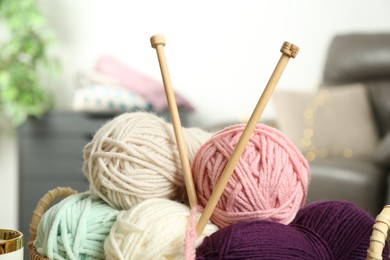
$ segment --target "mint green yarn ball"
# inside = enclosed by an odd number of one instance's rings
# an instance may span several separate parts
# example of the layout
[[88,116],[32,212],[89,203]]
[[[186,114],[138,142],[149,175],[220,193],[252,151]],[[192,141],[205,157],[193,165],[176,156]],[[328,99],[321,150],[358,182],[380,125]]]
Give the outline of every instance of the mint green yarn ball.
[[39,254],[50,259],[70,259],[74,260],[79,259],[105,259],[104,246],[104,241],[110,231],[111,227],[116,220],[119,211],[111,207],[105,202],[95,195],[88,191],[86,192],[72,195],[62,200],[46,211],[42,217],[37,229],[37,235],[34,244]]

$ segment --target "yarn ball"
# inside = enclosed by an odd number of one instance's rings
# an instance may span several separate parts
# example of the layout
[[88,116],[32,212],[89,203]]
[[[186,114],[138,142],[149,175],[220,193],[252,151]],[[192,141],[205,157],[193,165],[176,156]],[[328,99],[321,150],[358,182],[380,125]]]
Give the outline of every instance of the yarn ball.
[[71,195],[62,200],[45,212],[41,219],[37,229],[37,236],[34,242],[34,245],[40,255],[52,259],[105,259],[105,255],[103,247],[105,238],[108,236],[109,232],[117,217],[118,211],[111,207],[97,196],[88,191],[87,192]]
[[[366,259],[373,227],[375,222],[374,218],[361,208],[351,202],[339,200],[332,200],[328,201],[319,201],[308,204],[298,212],[296,218],[292,221],[291,225],[300,225],[308,228],[316,232],[328,245],[333,255],[334,259]],[[386,245],[383,251],[383,259],[386,259],[388,255],[388,246]]]
[[[90,189],[97,194],[110,205],[118,209],[129,209],[141,201],[152,198],[164,198],[182,201],[185,196],[185,189],[182,168],[172,124],[168,123],[162,118],[152,113],[142,112],[135,112],[120,115],[103,125],[95,134],[92,140],[84,148],[84,161],[83,170],[90,184]],[[187,146],[188,156],[191,163],[200,146],[212,136],[198,128],[183,128],[183,137]]]
[[294,227],[275,222],[261,220],[256,221],[242,222],[223,228],[204,239],[203,243],[196,250],[196,260],[231,259],[266,259],[270,260],[291,259],[324,259],[328,260],[332,259],[329,249],[322,239],[317,234],[306,228],[302,227]]
[[[189,227],[189,219],[191,210],[186,205],[170,200],[157,198],[143,201],[129,210],[120,212],[116,221],[112,227],[109,235],[104,244],[105,251],[107,255],[107,259],[119,259],[123,260],[132,259],[163,259],[180,260],[184,259],[184,247],[186,231]],[[196,246],[200,244],[205,236],[210,235],[219,229],[214,224],[208,223],[202,234],[196,241]]]
[[[265,125],[257,124],[248,142],[211,217],[212,222],[220,227],[224,227],[238,222],[256,220],[267,220],[287,224],[293,220],[300,207],[304,205],[307,194],[309,175],[309,167],[307,161],[299,151],[285,135],[276,129]],[[226,165],[232,154],[245,127],[244,123],[228,127],[220,131],[207,141],[198,151],[192,165],[192,170],[199,203],[204,207],[209,199]]]

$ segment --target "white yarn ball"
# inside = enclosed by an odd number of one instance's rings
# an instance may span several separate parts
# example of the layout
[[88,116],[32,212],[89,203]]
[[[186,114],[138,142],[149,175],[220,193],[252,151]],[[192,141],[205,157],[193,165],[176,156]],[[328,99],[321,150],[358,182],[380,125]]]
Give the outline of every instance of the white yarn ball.
[[[178,200],[183,200],[185,192],[181,162],[172,125],[154,114],[145,112],[137,112],[133,113],[126,113],[116,117],[101,127],[94,136],[91,142],[84,147],[84,163],[83,170],[90,184],[90,189],[113,207],[120,209],[128,209],[144,200],[154,198],[164,198]],[[211,134],[196,128],[183,128],[183,137],[186,143],[189,159],[191,163],[201,145],[210,138]]]
[[[190,212],[190,208],[183,204],[173,201],[165,199],[150,199],[142,202],[131,209],[126,211],[122,211],[119,213],[116,221],[111,228],[110,233],[105,240],[104,247],[107,259],[122,259],[120,260],[135,259],[151,260],[160,259],[180,260],[184,259],[184,249],[185,237],[188,227]],[[199,236],[195,242],[195,246],[199,246],[205,237],[210,235],[219,230],[217,226],[209,222],[206,226],[201,236]],[[195,222],[201,216],[198,213]]]

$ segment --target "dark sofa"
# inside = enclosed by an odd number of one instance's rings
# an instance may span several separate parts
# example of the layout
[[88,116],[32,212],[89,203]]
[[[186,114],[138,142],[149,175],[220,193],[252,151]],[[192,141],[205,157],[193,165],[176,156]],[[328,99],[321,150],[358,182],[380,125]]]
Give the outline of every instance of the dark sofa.
[[[345,199],[356,203],[374,216],[378,214],[385,204],[390,204],[390,180],[389,176],[390,170],[390,33],[356,33],[338,35],[331,40],[327,54],[324,68],[322,88],[335,88],[352,83],[362,83],[368,89],[369,103],[372,109],[374,121],[378,132],[379,140],[374,156],[370,160],[333,158],[318,159],[310,162],[312,176],[309,191],[308,202],[323,199]],[[360,143],[363,140],[355,140]]]

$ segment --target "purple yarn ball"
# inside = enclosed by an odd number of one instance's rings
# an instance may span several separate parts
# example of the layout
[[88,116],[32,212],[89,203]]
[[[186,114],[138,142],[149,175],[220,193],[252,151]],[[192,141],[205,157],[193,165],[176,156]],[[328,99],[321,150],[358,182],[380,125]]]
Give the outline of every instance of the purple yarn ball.
[[[370,241],[369,241],[373,230],[373,226],[375,222],[374,218],[361,208],[353,203],[346,201],[332,200],[330,201],[318,201],[310,204],[299,210],[296,217],[290,225],[292,226],[296,225],[303,226],[315,232],[325,241],[332,253],[334,259],[366,259]],[[382,256],[386,260],[388,253],[388,247],[386,243]]]
[[251,222],[241,222],[231,225],[220,230],[205,238],[203,242],[196,250],[196,260],[213,259],[267,259],[271,260],[290,259],[328,259],[332,259],[331,253],[325,242],[314,232],[305,227],[299,226],[291,226],[269,221],[255,221]]

